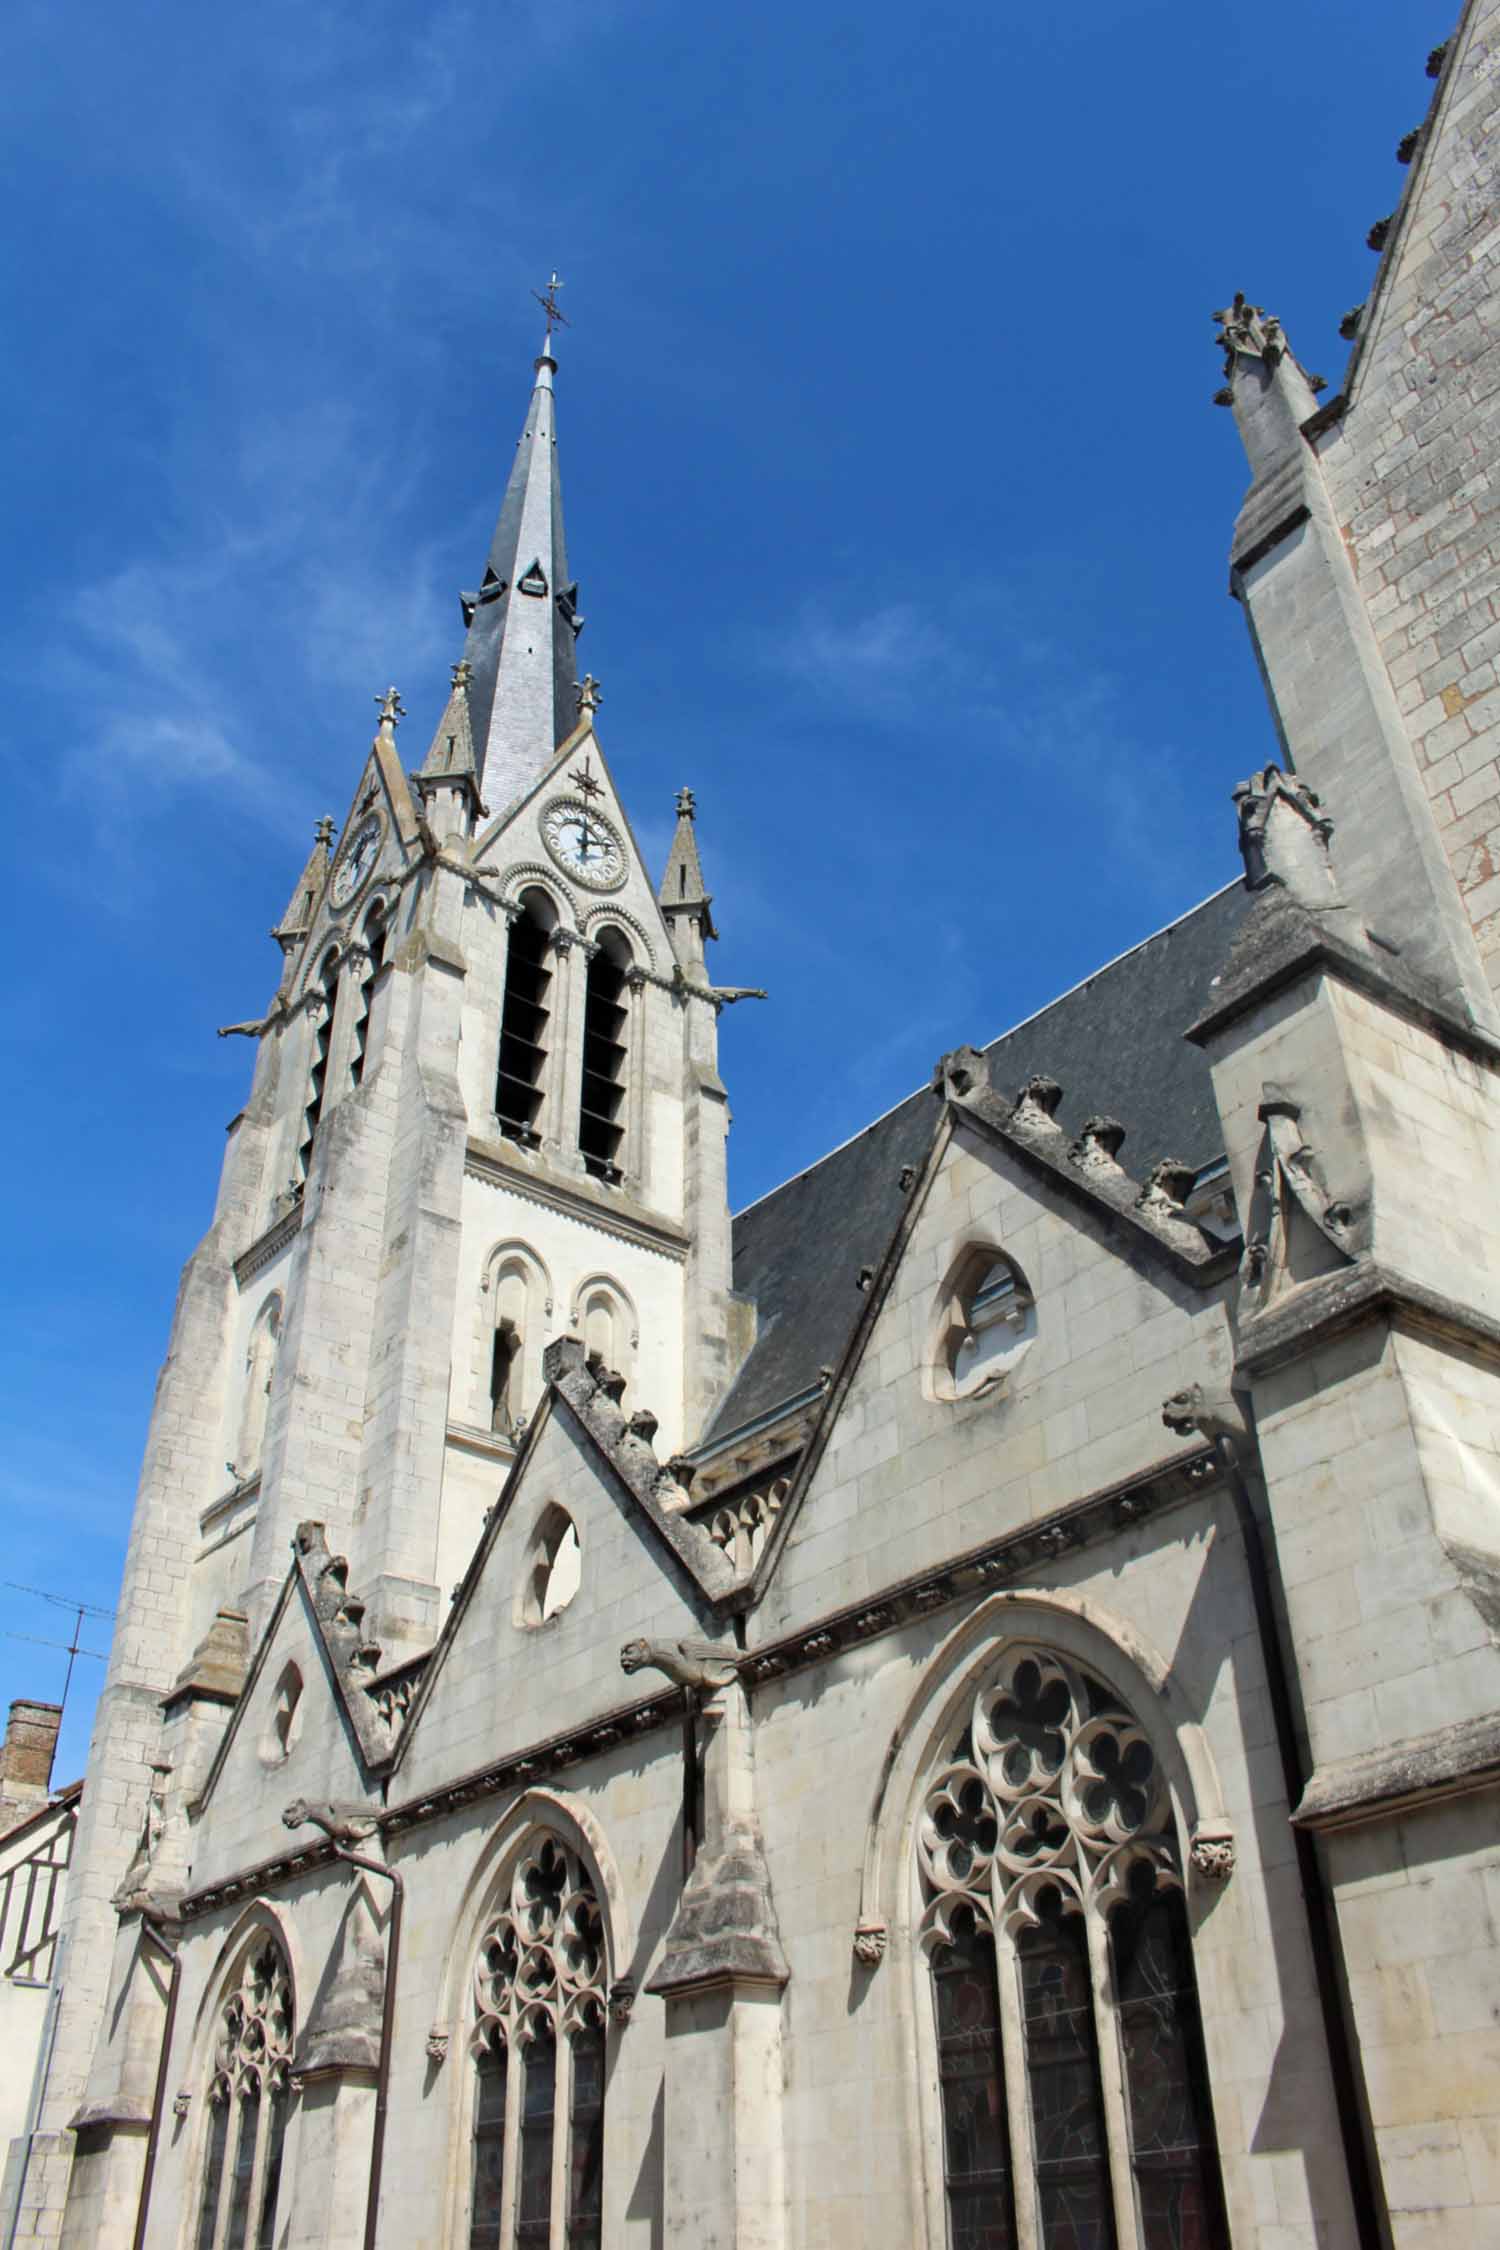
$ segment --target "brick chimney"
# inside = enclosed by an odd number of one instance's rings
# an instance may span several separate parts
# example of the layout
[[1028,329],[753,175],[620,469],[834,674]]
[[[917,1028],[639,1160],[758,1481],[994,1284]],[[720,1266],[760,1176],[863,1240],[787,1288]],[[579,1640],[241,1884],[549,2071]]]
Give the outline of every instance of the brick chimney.
[[23,1698],[11,1702],[0,1759],[0,1833],[13,1827],[47,1802],[50,1790],[52,1767],[62,1715],[62,1706]]

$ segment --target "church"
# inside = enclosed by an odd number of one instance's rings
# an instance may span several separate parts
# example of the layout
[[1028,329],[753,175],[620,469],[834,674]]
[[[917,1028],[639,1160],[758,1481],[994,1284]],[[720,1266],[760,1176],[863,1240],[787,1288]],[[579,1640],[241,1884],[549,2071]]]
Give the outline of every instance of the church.
[[731,1215],[719,1035],[711,865],[684,789],[665,866],[645,865],[577,642],[581,612],[564,536],[551,313],[490,549],[463,603],[449,683],[407,684],[439,718],[429,739],[390,690],[340,824],[322,824],[274,931],[280,969],[263,1017],[240,1025],[248,1078],[209,1230],[186,1264],[157,1393],[66,1896],[60,2006],[8,2183],[11,2244],[166,2250],[1466,2250],[1500,2239],[1500,1432],[1500,289],[1500,0],[1468,0],[1432,80],[1339,389],[1320,394],[1272,312],[1237,295],[1218,316],[1224,404],[1249,461],[1229,569],[1267,691],[1234,805],[1245,875],[990,1046],[945,1053],[928,1085],[785,1186]]

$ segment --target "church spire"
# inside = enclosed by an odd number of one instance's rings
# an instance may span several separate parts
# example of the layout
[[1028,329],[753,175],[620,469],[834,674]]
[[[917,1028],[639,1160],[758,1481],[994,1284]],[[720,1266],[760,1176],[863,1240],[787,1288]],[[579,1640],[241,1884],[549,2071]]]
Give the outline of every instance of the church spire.
[[552,327],[559,314],[549,290],[544,348],[536,363],[536,381],[481,582],[476,590],[461,597],[468,632],[463,655],[469,670],[467,704],[479,784],[493,813],[500,814],[531,784],[575,726],[577,714],[575,640],[582,623],[567,565],[554,421]]

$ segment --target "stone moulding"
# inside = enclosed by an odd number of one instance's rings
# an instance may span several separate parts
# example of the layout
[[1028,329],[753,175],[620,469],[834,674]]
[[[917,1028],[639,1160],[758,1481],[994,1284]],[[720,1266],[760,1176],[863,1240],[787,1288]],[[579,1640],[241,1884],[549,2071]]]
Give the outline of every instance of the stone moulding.
[[1291,1817],[1299,1827],[1326,1833],[1393,1816],[1416,1805],[1500,1786],[1500,1717],[1490,1716],[1461,1722],[1353,1757],[1317,1767]]
[[631,1212],[592,1190],[583,1182],[565,1191],[553,1188],[495,1149],[494,1143],[471,1139],[465,1153],[464,1168],[466,1175],[491,1186],[497,1186],[577,1221],[582,1217],[618,1239],[678,1262],[686,1262],[688,1236],[668,1221],[657,1219],[642,1210]]
[[741,1659],[741,1674],[750,1688],[818,1662],[966,1599],[1021,1577],[1035,1567],[1055,1563],[1116,1532],[1221,1488],[1224,1468],[1214,1449],[1201,1447],[1146,1474],[1106,1488],[1058,1514],[1025,1525],[995,1541],[963,1553],[938,1569],[913,1574],[859,1602],[752,1650]]
[[1380,1320],[1474,1350],[1493,1363],[1500,1363],[1500,1321],[1364,1258],[1352,1266],[1308,1282],[1242,1324],[1235,1374],[1256,1379],[1359,1327]]
[[242,1288],[272,1261],[300,1230],[303,1216],[303,1206],[300,1200],[290,1210],[277,1219],[234,1261],[233,1269],[237,1285]]
[[[1046,1564],[1176,1507],[1219,1492],[1225,1467],[1211,1448],[1200,1447],[1137,1477],[1102,1489],[1066,1510],[957,1557],[937,1570],[918,1573],[736,1659],[747,1690],[819,1663],[976,1595],[997,1589],[1034,1566]],[[383,1810],[370,1808],[382,1834],[389,1837],[448,1815],[480,1799],[531,1786],[627,1739],[681,1724],[685,1695],[675,1689],[610,1711]],[[310,1845],[186,1894],[178,1910],[185,1922],[288,1881],[330,1860],[331,1847]]]

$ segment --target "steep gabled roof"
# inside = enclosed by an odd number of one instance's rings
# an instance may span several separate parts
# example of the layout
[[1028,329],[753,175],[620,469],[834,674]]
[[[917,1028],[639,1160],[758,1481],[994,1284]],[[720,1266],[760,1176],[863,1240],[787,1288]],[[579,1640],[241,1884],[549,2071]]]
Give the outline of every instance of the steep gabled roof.
[[[1064,1088],[1057,1123],[1075,1134],[1091,1115],[1106,1111],[1127,1129],[1129,1170],[1139,1179],[1161,1158],[1176,1157],[1201,1170],[1220,1156],[1220,1130],[1207,1061],[1182,1035],[1207,1004],[1209,985],[1227,955],[1252,899],[1238,881],[1099,971],[984,1049],[995,1089],[1013,1096],[1032,1075],[1049,1075]],[[757,1302],[757,1342],[715,1417],[714,1434],[736,1430],[817,1384],[820,1368],[836,1366],[863,1306],[859,1272],[878,1268],[905,1204],[902,1167],[923,1164],[938,1124],[938,1104],[927,1089],[915,1093],[824,1159],[739,1214],[734,1223],[734,1288]]]

